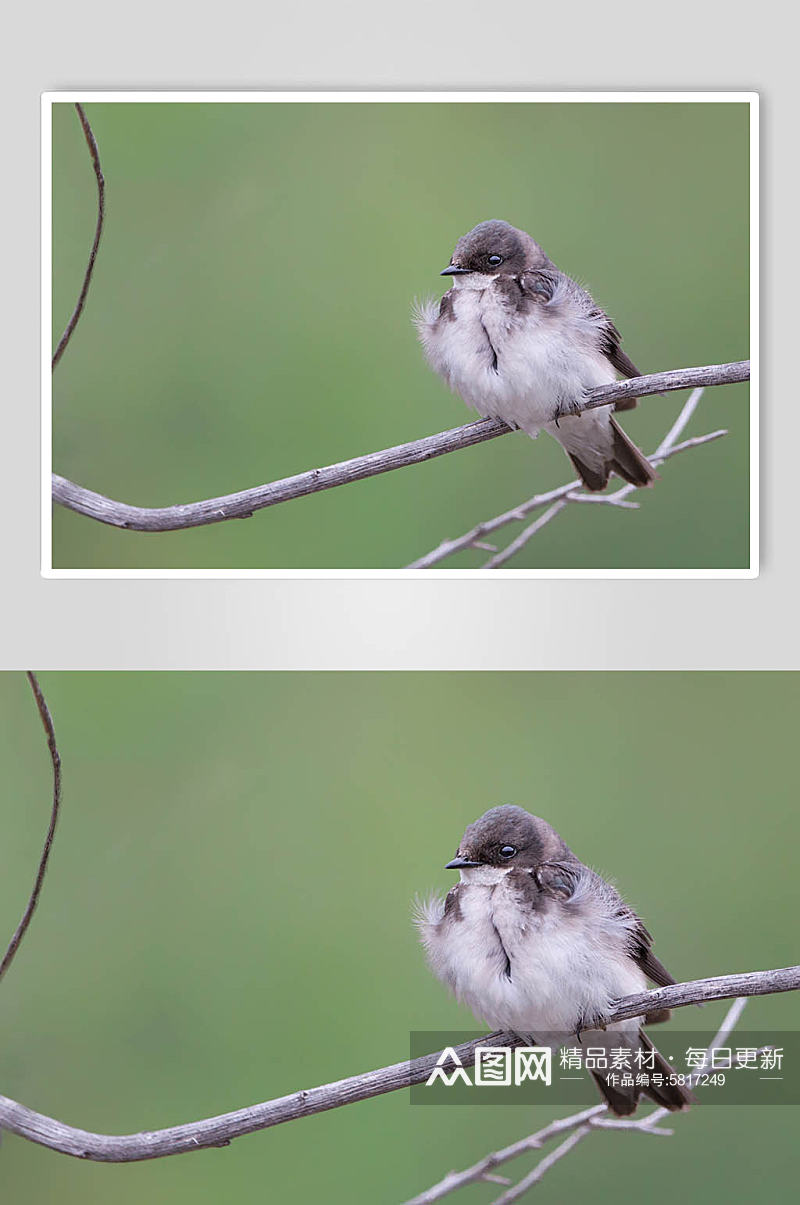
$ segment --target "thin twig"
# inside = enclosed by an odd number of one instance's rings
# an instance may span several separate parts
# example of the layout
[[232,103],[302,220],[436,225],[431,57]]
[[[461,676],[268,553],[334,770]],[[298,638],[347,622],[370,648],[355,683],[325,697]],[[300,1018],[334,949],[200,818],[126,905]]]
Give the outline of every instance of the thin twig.
[[[478,547],[483,537],[513,522],[520,520],[535,510],[564,498],[571,502],[590,501],[625,507],[637,505],[623,501],[636,487],[627,484],[612,494],[588,494],[579,492],[582,482],[574,480],[552,490],[539,494],[491,519],[483,521],[462,536],[442,541],[436,548],[408,565],[410,569],[430,568],[462,550]],[[703,393],[703,388],[697,388],[690,395],[669,432],[664,437],[656,450],[648,459],[655,468],[674,455],[720,438],[728,432],[720,430],[675,444],[678,435],[682,433],[692,416]],[[518,551],[544,524],[530,528],[520,544],[515,541],[514,552]],[[498,561],[485,563],[484,568],[497,567]],[[548,520],[554,518],[563,508],[551,512]]]
[[654,460],[658,459],[674,445],[685,429],[698,406],[704,391],[702,387],[694,388],[689,397],[679,413],[675,421],[662,440],[653,456]]
[[[705,1071],[709,1064],[712,1048],[723,1046],[728,1037],[738,1023],[747,1002],[747,996],[742,996],[736,998],[726,1013],[715,1037],[706,1049],[702,1064],[692,1074],[692,1079],[695,1083]],[[652,1125],[669,1116],[669,1110],[659,1106],[645,1118],[637,1124],[643,1127]]]
[[97,184],[98,204],[94,238],[77,303],[52,358],[52,371],[56,367],[75,329],[83,311],[94,269],[103,227],[105,211],[105,183],[100,163],[98,146],[90,124],[81,104],[76,102],[75,106],[88,147]]
[[29,926],[38,902],[47,869],[59,813],[61,797],[61,765],[52,718],[37,678],[33,672],[28,671],[27,675],[45,731],[52,764],[53,778],[52,802],[50,820],[33,887],[21,919],[0,964],[0,980],[2,980],[16,953]]
[[[249,517],[256,511],[290,500],[420,463],[510,433],[510,428],[500,420],[486,419],[447,431],[242,491],[196,502],[159,508],[144,508],[119,502],[78,485],[56,474],[52,478],[52,495],[55,502],[85,516],[115,527],[146,532],[172,531]],[[731,384],[749,379],[750,362],[741,362],[675,370],[653,374],[597,388],[589,392],[582,409],[590,409],[632,396],[642,397],[694,386]]]
[[514,556],[540,530],[568,506],[568,496],[565,496],[550,507],[521,533],[503,550],[499,552],[486,561],[484,567],[488,569],[498,568]]
[[607,1111],[607,1104],[600,1103],[565,1118],[555,1120],[540,1130],[502,1149],[484,1156],[479,1162],[461,1172],[452,1171],[439,1182],[404,1204],[406,1205],[430,1205],[459,1188],[484,1179],[488,1171],[529,1151],[539,1149],[548,1141],[559,1134],[572,1129]]
[[593,493],[568,492],[565,496],[568,502],[585,503],[595,503],[611,505],[624,509],[640,509],[640,503],[622,501],[619,497],[617,493],[609,495]]
[[[530,1173],[507,1193],[495,1201],[492,1205],[506,1205],[521,1198],[555,1163],[572,1149],[580,1139],[592,1130],[632,1130],[657,1136],[671,1136],[673,1131],[655,1127],[657,1122],[671,1115],[669,1110],[659,1107],[646,1116],[638,1119],[607,1118],[608,1104],[602,1103],[553,1122],[542,1129],[502,1149],[488,1154],[475,1164],[460,1172],[452,1171],[437,1183],[404,1204],[407,1205],[431,1205],[461,1188],[485,1178],[485,1172],[519,1157],[531,1150],[539,1149],[548,1141],[564,1131],[575,1131],[570,1138],[538,1163]],[[702,1075],[713,1048],[723,1045],[739,1021],[746,1000],[741,998],[736,1000],[727,1011],[718,1031],[706,1051],[702,1066],[690,1075],[693,1084]]]
[[633,1129],[658,1136],[672,1136],[675,1131],[651,1126],[652,1114],[647,1117],[636,1121],[623,1118],[617,1119],[598,1117],[591,1121],[592,1128],[605,1129]]
[[[637,506],[623,500],[638,487],[628,483],[611,495],[576,494],[572,491],[565,494],[563,500],[550,507],[548,511],[516,537],[505,549],[485,562],[483,568],[494,569],[508,562],[515,555],[547,524],[563,510],[568,502],[586,498],[601,500],[609,504],[624,507]],[[674,423],[662,440],[655,452],[648,459],[654,468],[659,467],[676,450],[675,441],[686,427],[698,404],[704,389],[700,387],[693,390]],[[711,436],[699,437],[701,442],[708,442],[716,433]],[[683,447],[696,446],[695,442],[686,441]]]
[[[541,519],[527,528],[501,552],[484,563],[485,569],[494,569],[506,563],[524,547],[540,530],[563,510],[565,502],[593,501],[605,503],[623,508],[638,508],[639,504],[624,500],[638,487],[631,484],[626,484],[610,495],[576,493],[571,490],[564,494],[564,502],[552,506]],[[672,426],[663,438],[655,452],[648,459],[653,468],[659,467],[674,454],[719,438],[728,432],[718,431],[686,441],[678,446],[675,441],[686,427],[697,407],[704,390],[702,386],[693,390]]]
[[584,1138],[592,1131],[590,1125],[584,1125],[574,1131],[557,1147],[540,1161],[532,1171],[514,1186],[495,1200],[494,1205],[510,1205],[518,1200],[551,1169],[553,1165],[566,1155]]
[[[408,569],[422,569],[432,567],[459,551],[471,548],[482,548],[482,537],[511,523],[522,519],[534,510],[563,497],[570,502],[593,502],[638,509],[638,504],[625,503],[621,500],[633,487],[626,486],[612,495],[574,493],[581,487],[580,481],[572,481],[545,493],[536,495],[511,509],[491,519],[483,521],[462,536],[445,540],[429,553],[409,564]],[[728,434],[725,428],[696,437],[677,445],[662,457],[662,462],[674,455],[716,440]],[[655,464],[655,457],[651,457],[650,462]]]
[[[435,1067],[442,1052],[436,1053],[382,1068],[207,1119],[159,1130],[118,1136],[93,1133],[72,1127],[5,1097],[0,1095],[0,1127],[51,1149],[80,1158],[115,1163],[146,1160],[226,1144],[240,1136],[425,1082]],[[604,1024],[657,1010],[743,995],[759,995],[800,989],[800,966],[719,977],[678,984],[631,996],[615,1003],[604,1020]],[[476,1048],[490,1045],[516,1048],[520,1043],[518,1036],[507,1031],[483,1036],[454,1048],[465,1068],[474,1064]]]

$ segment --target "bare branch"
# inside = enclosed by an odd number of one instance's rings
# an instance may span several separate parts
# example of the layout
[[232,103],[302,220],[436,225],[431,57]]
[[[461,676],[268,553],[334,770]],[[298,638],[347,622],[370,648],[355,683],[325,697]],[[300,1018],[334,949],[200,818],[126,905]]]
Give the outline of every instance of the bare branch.
[[[503,550],[485,562],[483,568],[496,569],[510,560],[548,523],[558,515],[570,501],[586,500],[601,501],[621,507],[638,507],[638,504],[626,502],[625,498],[637,488],[633,484],[627,484],[613,494],[603,495],[568,492],[561,501],[557,502],[544,514],[521,533]],[[654,468],[658,467],[677,449],[673,446],[679,434],[684,430],[696,408],[703,393],[703,388],[699,387],[693,390],[675,422],[649,460]],[[711,436],[699,437],[699,442],[706,443],[717,434],[713,432]],[[696,445],[695,441],[686,441],[681,449]]]
[[485,562],[484,567],[488,569],[498,568],[512,558],[542,528],[560,513],[568,505],[569,493],[551,506],[518,536],[503,550],[497,553]]
[[29,926],[38,902],[47,868],[59,813],[61,796],[61,763],[56,741],[53,721],[36,675],[29,670],[27,675],[45,731],[52,764],[53,776],[53,788],[50,820],[32,891],[21,919],[0,964],[0,980],[2,980],[16,953]]
[[640,509],[640,504],[635,502],[628,502],[624,501],[619,498],[619,492],[611,495],[592,493],[569,492],[565,496],[568,501],[580,503],[595,503],[611,505],[623,509]]
[[712,1000],[754,996],[800,989],[800,965],[776,970],[722,976],[659,988],[632,996],[616,1002],[609,1016],[609,1020],[617,1021],[666,1008],[670,1009]]
[[585,1125],[575,1130],[557,1147],[539,1162],[534,1169],[517,1184],[497,1198],[493,1205],[510,1205],[518,1200],[551,1169],[553,1165],[566,1155],[584,1138],[591,1132],[591,1126]]
[[[622,499],[636,487],[626,485],[611,495],[573,493],[581,487],[580,481],[573,481],[545,493],[539,494],[494,518],[483,521],[463,536],[444,541],[428,554],[409,564],[406,568],[429,568],[457,552],[469,548],[482,548],[482,537],[524,517],[534,510],[560,498],[565,498],[570,502],[602,503],[638,509],[638,504],[625,503]],[[651,464],[659,464],[679,453],[714,441],[729,434],[725,428],[684,441],[657,458],[655,454],[649,458]]]
[[[734,999],[733,1003],[726,1013],[718,1031],[706,1050],[702,1063],[692,1074],[692,1085],[698,1080],[709,1066],[711,1051],[716,1047],[724,1046],[727,1039],[738,1023],[747,1002],[747,996],[742,996]],[[658,1107],[645,1117],[636,1121],[631,1121],[627,1128],[649,1129],[661,1120],[670,1116],[670,1111],[663,1107]],[[619,1122],[608,1120],[608,1128],[617,1128]]]
[[600,1103],[571,1116],[553,1121],[542,1129],[500,1150],[488,1154],[473,1166],[461,1172],[451,1172],[438,1183],[407,1202],[406,1205],[430,1205],[452,1192],[471,1183],[485,1179],[487,1173],[497,1166],[516,1158],[529,1151],[538,1149],[552,1138],[563,1132],[572,1130],[593,1118],[606,1112],[608,1107],[606,1103]]
[[[492,1205],[507,1205],[517,1200],[545,1175],[551,1167],[593,1129],[615,1130],[624,1129],[657,1136],[671,1136],[673,1131],[655,1127],[657,1122],[670,1115],[669,1110],[659,1107],[640,1119],[607,1118],[608,1106],[605,1102],[553,1122],[542,1129],[502,1149],[488,1154],[477,1163],[461,1172],[452,1171],[440,1181],[406,1203],[406,1205],[431,1205],[461,1188],[486,1178],[486,1172],[530,1151],[539,1149],[552,1138],[565,1131],[573,1131],[571,1137],[538,1163],[533,1170],[506,1194],[497,1199]],[[740,1019],[746,1000],[739,997],[728,1010],[718,1031],[706,1051],[702,1067],[691,1074],[693,1084],[701,1076],[713,1049],[724,1044]]]
[[[719,365],[713,365],[700,368],[671,370],[647,376],[632,378],[595,388],[589,392],[581,411],[595,408],[626,399],[635,398],[656,392],[667,393],[682,388],[700,388],[713,385],[738,383],[750,379],[750,360]],[[647,388],[642,389],[639,382],[647,382]]]
[[[488,520],[483,521],[462,536],[445,540],[429,553],[411,563],[408,568],[428,568],[440,563],[457,552],[470,548],[478,548],[484,536],[522,518],[538,508],[561,501],[605,503],[625,508],[639,505],[624,501],[637,487],[626,485],[612,494],[597,494],[578,492],[581,488],[581,481],[571,481],[560,487],[534,496],[516,507]],[[697,388],[691,394],[673,425],[648,461],[657,468],[673,455],[718,439],[728,433],[723,429],[676,444],[675,440],[682,433],[692,416],[703,393],[703,388]],[[504,550],[484,564],[485,569],[497,568],[517,552],[546,524],[564,509],[563,505],[551,505],[546,517],[531,525]]]
[[[77,1157],[103,1162],[124,1162],[145,1160],[226,1144],[240,1136],[424,1082],[435,1068],[440,1052],[396,1064],[204,1120],[155,1131],[118,1136],[98,1134],[78,1129],[36,1112],[4,1096],[0,1096],[0,1127],[51,1149]],[[631,996],[616,1003],[605,1019],[605,1024],[658,1009],[680,1007],[701,1001],[781,992],[800,989],[800,966],[719,977],[679,984]],[[490,1045],[514,1047],[521,1043],[515,1034],[504,1032],[488,1034],[455,1048],[464,1066],[473,1065],[476,1047]]]
[[685,429],[698,406],[704,391],[703,387],[695,387],[679,413],[675,421],[662,440],[653,456],[652,460],[660,460],[672,448]]
[[[509,433],[510,429],[505,423],[495,419],[473,422],[452,430],[320,468],[239,492],[197,502],[160,508],[145,508],[118,502],[54,474],[52,480],[54,502],[105,524],[125,529],[149,532],[171,531],[249,517],[256,511],[290,500],[423,462]],[[750,378],[750,361],[675,370],[648,375],[594,389],[588,393],[583,409],[591,409],[633,396],[641,397],[689,387],[740,382]]]
[[635,1121],[623,1118],[609,1118],[601,1117],[593,1118],[591,1124],[592,1128],[605,1129],[634,1129],[638,1131],[653,1134],[657,1136],[672,1136],[675,1131],[653,1126],[652,1121],[654,1114],[650,1114],[645,1118]]
[[76,305],[52,358],[52,371],[56,367],[75,329],[83,311],[93,273],[102,233],[105,211],[105,183],[100,163],[98,147],[88,119],[81,104],[76,102],[75,106],[88,147],[97,183],[98,205],[95,233],[82,285]]

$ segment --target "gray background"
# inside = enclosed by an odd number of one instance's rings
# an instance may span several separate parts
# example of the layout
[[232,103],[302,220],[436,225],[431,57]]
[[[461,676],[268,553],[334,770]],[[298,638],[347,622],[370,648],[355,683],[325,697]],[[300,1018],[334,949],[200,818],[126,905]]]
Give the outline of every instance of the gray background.
[[[3,313],[6,394],[4,543],[9,580],[0,661],[6,668],[31,662],[50,667],[496,667],[781,667],[797,665],[793,450],[799,430],[789,362],[795,343],[787,266],[796,253],[793,136],[797,107],[794,69],[767,4],[754,24],[748,9],[730,9],[723,23],[712,6],[675,4],[666,19],[630,6],[561,10],[495,4],[488,22],[485,5],[408,3],[399,11],[356,4],[311,14],[308,5],[275,19],[258,6],[232,6],[204,27],[195,7],[143,4],[131,21],[110,30],[104,5],[13,15],[9,42],[14,48],[3,82],[6,103],[5,162],[10,172],[2,200],[7,235]],[[354,87],[607,88],[758,88],[762,93],[763,362],[762,575],[756,582],[290,580],[286,581],[46,581],[39,579],[38,388],[38,187],[40,90],[72,87]],[[621,148],[620,171],[635,170]]]

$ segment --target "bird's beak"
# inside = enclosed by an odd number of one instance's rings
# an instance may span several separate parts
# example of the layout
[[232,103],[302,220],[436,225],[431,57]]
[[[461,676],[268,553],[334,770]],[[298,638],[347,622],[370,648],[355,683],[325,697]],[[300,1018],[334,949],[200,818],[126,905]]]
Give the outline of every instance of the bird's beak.
[[439,274],[443,276],[448,275],[454,275],[467,274],[469,270],[455,265],[451,263]]
[[457,856],[445,865],[445,869],[458,869],[481,866],[480,862],[470,860],[461,856]]

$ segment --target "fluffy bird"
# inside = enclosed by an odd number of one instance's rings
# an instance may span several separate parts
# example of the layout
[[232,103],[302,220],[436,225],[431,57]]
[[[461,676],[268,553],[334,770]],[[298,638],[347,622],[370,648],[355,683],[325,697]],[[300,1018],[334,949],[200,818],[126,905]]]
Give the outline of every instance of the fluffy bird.
[[650,463],[622,429],[611,411],[634,408],[636,398],[578,413],[589,389],[614,382],[618,373],[628,378],[642,375],[621,347],[621,337],[614,323],[583,288],[555,266],[531,236],[502,220],[483,221],[458,241],[449,264],[440,275],[453,277],[453,287],[438,301],[428,301],[416,308],[414,318],[426,358],[452,389],[482,416],[499,419],[535,438],[543,428],[561,443],[588,490],[603,490],[612,472],[637,487],[652,485],[656,475]]
[[[431,970],[465,1004],[491,1028],[513,1031],[527,1041],[556,1048],[564,1044],[631,1050],[633,1087],[608,1083],[608,1071],[591,1071],[610,1109],[620,1117],[634,1113],[642,1092],[669,1110],[683,1110],[693,1099],[686,1088],[673,1082],[676,1075],[641,1027],[669,1017],[667,1009],[602,1026],[614,1000],[646,990],[648,978],[659,986],[676,982],[652,951],[652,939],[644,924],[613,887],[574,855],[559,834],[546,822],[517,806],[494,807],[467,828],[447,869],[458,869],[460,881],[443,900],[435,896],[419,904],[416,919]],[[655,1072],[664,1078],[654,1086],[636,1085],[637,1063],[651,1082]]]

